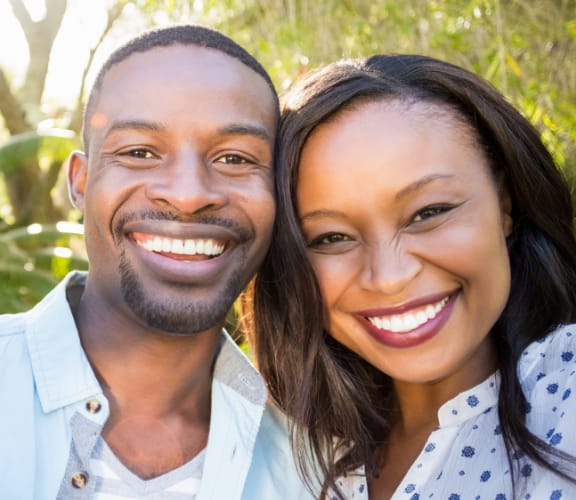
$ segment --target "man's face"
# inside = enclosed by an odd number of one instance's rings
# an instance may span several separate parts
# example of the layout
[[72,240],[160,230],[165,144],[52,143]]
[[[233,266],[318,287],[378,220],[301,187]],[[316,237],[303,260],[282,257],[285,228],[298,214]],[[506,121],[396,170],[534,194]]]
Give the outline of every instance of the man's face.
[[87,159],[81,155],[73,156],[70,163],[70,181],[72,197],[84,214],[86,244],[90,262],[90,275],[87,287],[105,306],[129,315],[153,329],[179,334],[202,332],[220,325],[233,302],[257,269],[268,247],[275,210],[272,185],[272,160],[276,121],[276,104],[271,91],[264,79],[239,61],[213,49],[176,45],[134,54],[111,68],[105,77],[90,119]]

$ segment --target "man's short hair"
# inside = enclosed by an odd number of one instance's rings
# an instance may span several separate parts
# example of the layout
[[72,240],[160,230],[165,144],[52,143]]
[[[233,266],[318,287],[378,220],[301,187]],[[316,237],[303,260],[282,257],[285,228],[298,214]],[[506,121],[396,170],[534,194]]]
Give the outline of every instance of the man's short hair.
[[260,63],[246,50],[230,38],[222,33],[213,29],[198,25],[177,25],[148,31],[131,40],[113,52],[102,66],[94,82],[85,108],[83,124],[83,135],[84,147],[86,151],[88,147],[89,121],[94,106],[106,75],[111,68],[135,53],[144,52],[159,47],[165,47],[175,45],[191,45],[214,49],[232,57],[236,59],[263,77],[269,86],[273,94],[275,101],[278,105],[278,96],[270,76]]

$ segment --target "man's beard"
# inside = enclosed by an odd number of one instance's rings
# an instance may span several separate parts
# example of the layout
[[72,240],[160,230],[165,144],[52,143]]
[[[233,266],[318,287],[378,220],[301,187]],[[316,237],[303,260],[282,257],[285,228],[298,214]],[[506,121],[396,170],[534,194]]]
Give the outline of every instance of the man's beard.
[[[131,267],[121,243],[124,233],[124,227],[127,222],[140,219],[161,220],[180,220],[177,214],[167,211],[149,211],[126,213],[117,223],[115,229],[115,237],[121,251],[119,268],[121,279],[122,293],[125,301],[134,313],[152,329],[179,335],[189,335],[203,332],[223,323],[229,310],[247,283],[246,269],[248,262],[246,247],[237,260],[237,264],[232,274],[226,282],[220,284],[222,291],[214,290],[217,296],[209,303],[202,295],[192,296],[189,292],[191,286],[174,285],[172,294],[164,297],[157,295],[156,290],[147,290],[138,279],[138,275]],[[251,231],[226,218],[205,215],[194,218],[193,222],[218,225],[233,230],[236,234],[239,242],[249,242],[254,236]],[[178,293],[179,288],[183,293]]]
[[204,332],[224,322],[228,312],[245,285],[242,280],[241,271],[243,265],[238,266],[223,288],[211,302],[204,301],[201,297],[192,297],[185,293],[189,288],[182,287],[182,294],[177,295],[178,286],[174,286],[174,295],[163,297],[156,295],[154,290],[145,290],[141,283],[122,252],[120,263],[121,285],[124,299],[136,316],[140,318],[152,329],[170,333],[176,335],[190,335]]

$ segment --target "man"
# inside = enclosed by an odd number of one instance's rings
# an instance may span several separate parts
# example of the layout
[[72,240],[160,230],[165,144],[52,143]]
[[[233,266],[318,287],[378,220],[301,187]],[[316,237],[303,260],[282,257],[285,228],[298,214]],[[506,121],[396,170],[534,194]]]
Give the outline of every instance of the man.
[[201,27],[179,26],[147,33],[115,52],[99,73],[87,105],[84,128],[85,153],[75,152],[69,160],[69,188],[74,205],[84,213],[86,247],[90,262],[89,275],[72,273],[29,313],[0,316],[0,401],[3,411],[0,433],[0,499],[94,498],[231,499],[292,499],[309,497],[296,474],[280,420],[266,404],[267,393],[263,381],[222,329],[227,311],[257,269],[268,247],[275,210],[271,175],[278,100],[269,77],[256,60],[224,35]]

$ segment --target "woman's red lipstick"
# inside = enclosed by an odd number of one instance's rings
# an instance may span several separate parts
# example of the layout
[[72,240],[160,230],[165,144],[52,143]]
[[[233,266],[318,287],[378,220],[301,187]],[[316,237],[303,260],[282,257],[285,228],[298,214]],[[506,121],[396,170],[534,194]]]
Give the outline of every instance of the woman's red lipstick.
[[[376,340],[386,346],[394,348],[407,348],[416,346],[425,342],[435,336],[441,329],[450,317],[456,299],[458,295],[457,291],[448,294],[444,294],[412,302],[396,308],[382,309],[356,312],[356,316],[367,332]],[[373,324],[368,318],[380,318],[382,317],[391,318],[396,315],[401,315],[427,305],[435,305],[441,303],[444,298],[446,301],[432,319],[427,318],[426,321],[418,325],[408,331],[395,332],[384,327],[380,328]]]

